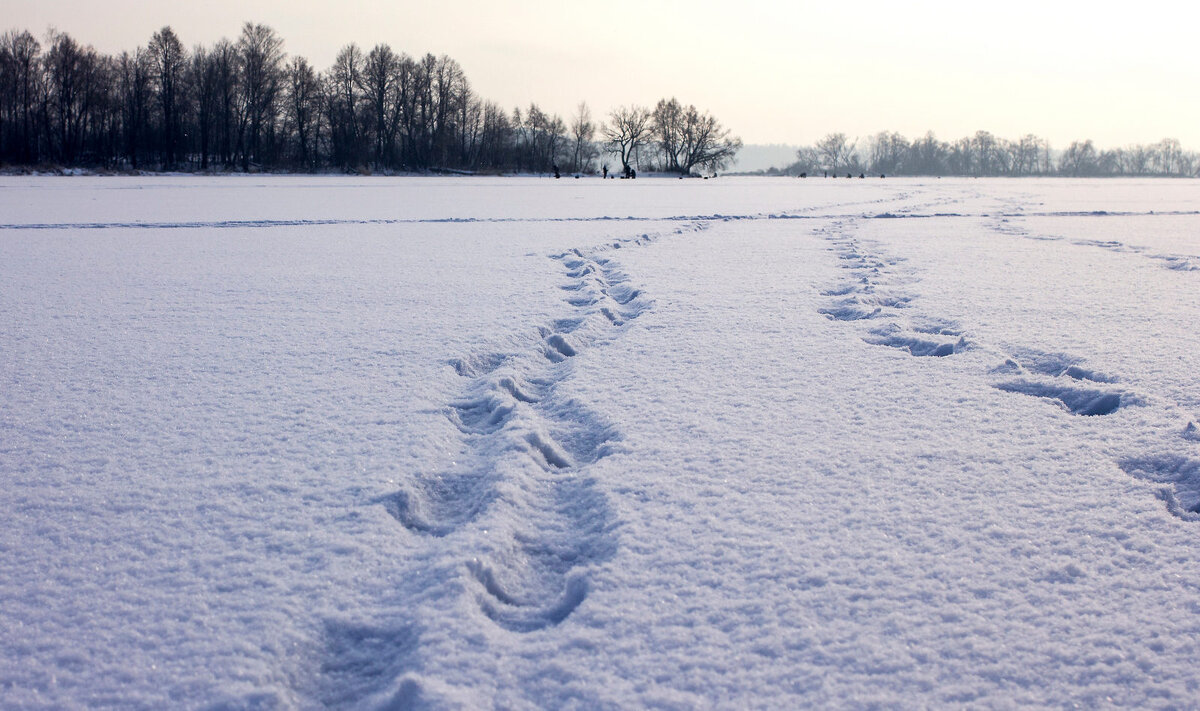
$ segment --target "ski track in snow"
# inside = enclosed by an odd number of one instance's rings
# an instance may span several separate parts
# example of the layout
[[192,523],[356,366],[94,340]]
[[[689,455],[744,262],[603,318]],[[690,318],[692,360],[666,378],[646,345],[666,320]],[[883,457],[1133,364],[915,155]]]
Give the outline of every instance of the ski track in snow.
[[[821,293],[830,301],[817,310],[831,320],[855,325],[866,332],[862,337],[866,343],[894,348],[916,357],[944,358],[974,347],[1001,354],[1004,361],[989,371],[989,375],[1006,377],[991,383],[998,391],[1020,394],[1053,402],[1064,411],[1074,416],[1095,417],[1109,416],[1125,406],[1146,404],[1142,397],[1115,386],[1119,378],[1085,367],[1083,358],[1018,346],[987,345],[968,340],[961,325],[951,320],[923,314],[914,308],[918,299],[911,289],[916,279],[899,273],[897,267],[904,260],[884,255],[855,236],[853,219],[838,219],[816,232],[828,240],[847,278]],[[1158,494],[1172,514],[1186,521],[1200,521],[1200,458],[1171,453],[1158,456],[1120,459],[1117,464],[1125,472],[1138,479],[1158,484]],[[993,230],[1042,241],[1059,239],[1031,235],[1004,218],[996,221]],[[1180,436],[1186,441],[1200,442],[1200,426],[1190,420]],[[1079,241],[1074,243],[1103,246],[1120,244]],[[1116,251],[1145,252],[1123,246]],[[1155,259],[1171,259],[1162,255],[1150,255]]]
[[[560,384],[573,374],[571,359],[581,352],[614,340],[653,303],[630,279],[610,253],[626,247],[653,243],[660,235],[647,235],[614,241],[591,250],[574,249],[550,257],[560,263],[570,281],[561,286],[569,313],[536,328],[525,350],[511,353],[476,352],[450,361],[457,374],[469,380],[459,397],[448,403],[444,413],[464,436],[474,461],[464,470],[419,477],[382,502],[389,513],[412,533],[445,538],[480,518],[490,506],[503,505],[515,509],[507,519],[524,522],[525,528],[490,537],[490,546],[463,566],[481,612],[499,626],[513,632],[532,632],[562,623],[585,599],[589,590],[588,568],[611,558],[617,547],[616,522],[607,500],[588,473],[589,466],[611,452],[622,434],[582,403],[560,393]],[[692,223],[673,231],[672,235],[706,228],[706,223]]]
[[[1104,249],[1114,253],[1139,255],[1160,262],[1164,268],[1176,271],[1200,271],[1200,257],[1155,252],[1143,246],[1130,245],[1116,240],[1070,239],[1061,236],[1033,233],[1017,222],[1022,217],[1036,217],[1059,216],[1060,213],[1023,212],[1014,204],[992,218],[991,230],[996,233],[1041,242],[1066,242],[1072,245]],[[1119,212],[1095,211],[1078,215],[1099,217],[1116,216],[1125,217],[1136,216],[1143,217],[1169,215],[1189,215],[1194,213],[1184,211],[1178,212]],[[1070,216],[1066,212],[1060,216]]]
[[[460,224],[631,222],[685,222],[784,220],[842,220],[969,218],[990,218],[996,221],[995,231],[1038,240],[1064,240],[1060,237],[1032,235],[1011,224],[1010,220],[1028,217],[1099,217],[1200,216],[1200,211],[1089,211],[1054,211],[1030,212],[1019,210],[1002,210],[998,212],[925,212],[919,211],[959,202],[958,198],[946,197],[906,206],[894,212],[851,212],[832,214],[827,210],[892,203],[911,197],[905,192],[879,199],[830,205],[821,204],[794,210],[769,213],[654,216],[511,217],[395,218],[359,219],[277,219],[107,222],[19,223],[0,223],[0,230],[25,231],[135,229],[158,230],[193,229],[239,229],[355,225]],[[1120,252],[1136,252],[1166,262],[1167,268],[1186,271],[1200,270],[1200,260],[1189,256],[1150,253],[1143,248],[1112,241],[1078,240],[1074,244],[1101,247]]]

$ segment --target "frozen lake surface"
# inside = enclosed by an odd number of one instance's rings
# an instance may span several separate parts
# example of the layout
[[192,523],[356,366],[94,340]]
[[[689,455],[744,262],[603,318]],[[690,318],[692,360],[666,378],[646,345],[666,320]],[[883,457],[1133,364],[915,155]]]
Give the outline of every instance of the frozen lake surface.
[[1178,180],[635,180],[170,177],[158,178],[0,178],[0,708],[402,708],[1189,707],[1200,690],[1200,182]]

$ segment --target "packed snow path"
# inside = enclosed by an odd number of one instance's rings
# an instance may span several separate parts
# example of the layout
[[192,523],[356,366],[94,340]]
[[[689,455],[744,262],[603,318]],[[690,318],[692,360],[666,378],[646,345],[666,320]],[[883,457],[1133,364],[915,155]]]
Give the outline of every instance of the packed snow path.
[[1200,533],[1200,240],[1200,193],[1192,181],[778,180],[663,180],[228,178],[0,179],[0,599],[0,708],[656,708],[1017,706],[1187,708],[1200,690],[1200,570],[1194,565]]

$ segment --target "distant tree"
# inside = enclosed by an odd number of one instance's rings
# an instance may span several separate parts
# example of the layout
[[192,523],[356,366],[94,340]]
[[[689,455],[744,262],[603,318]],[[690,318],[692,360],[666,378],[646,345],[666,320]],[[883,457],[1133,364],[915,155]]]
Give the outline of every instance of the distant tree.
[[213,140],[217,117],[220,111],[219,94],[219,69],[215,54],[202,46],[196,45],[188,61],[187,70],[190,84],[194,93],[194,105],[196,109],[195,125],[197,134],[201,170],[209,170],[214,144]]
[[395,98],[394,86],[397,79],[396,66],[400,59],[387,44],[378,44],[368,54],[365,60],[361,77],[361,82],[370,114],[373,151],[373,159],[377,167],[382,167],[389,158],[393,139],[392,125],[390,119]]
[[288,63],[285,70],[285,115],[287,124],[295,138],[294,154],[298,165],[309,170],[316,168],[315,151],[315,142],[316,120],[319,114],[320,100],[320,83],[316,74],[305,58],[297,56]]
[[1004,174],[1003,152],[1001,144],[989,131],[976,131],[976,135],[969,140],[970,167],[973,174],[979,176],[992,176]]
[[161,112],[161,154],[164,167],[170,168],[175,166],[180,138],[179,95],[185,63],[185,52],[181,42],[169,26],[165,26],[160,30],[154,33],[148,46],[148,50],[158,102]]
[[1096,175],[1098,171],[1098,157],[1092,140],[1073,142],[1063,154],[1060,159],[1059,170],[1062,174],[1078,177],[1084,177]]
[[877,174],[896,174],[901,172],[905,169],[911,147],[908,141],[899,133],[883,131],[871,138],[869,144],[868,162],[870,171]]
[[578,105],[575,116],[572,118],[570,130],[573,141],[573,151],[572,170],[576,172],[590,172],[592,163],[596,156],[594,141],[597,126],[593,123],[590,110],[586,102],[582,102]]
[[662,169],[671,172],[685,172],[680,164],[680,155],[683,149],[685,110],[675,98],[660,100],[651,114],[652,134],[663,161]]
[[1013,175],[1031,175],[1043,173],[1047,168],[1042,163],[1044,141],[1032,134],[1027,134],[1017,141],[1007,145],[1008,155],[1008,162]]
[[815,146],[825,168],[835,173],[845,170],[850,171],[856,170],[859,166],[855,150],[856,142],[849,142],[844,133],[831,133],[819,140]]
[[364,160],[363,131],[360,126],[359,107],[362,97],[364,55],[356,44],[350,43],[339,51],[327,76],[327,87],[326,110],[334,162],[347,170],[357,166]]
[[216,143],[216,150],[224,167],[232,167],[235,162],[235,153],[241,131],[241,117],[245,114],[240,99],[242,93],[239,89],[240,79],[238,52],[234,44],[227,39],[222,39],[215,43],[209,54],[209,59],[215,79],[214,105],[216,113],[214,117],[214,127]]
[[56,160],[69,164],[74,164],[81,143],[83,115],[81,100],[83,96],[82,77],[84,70],[84,51],[75,40],[65,33],[52,31],[48,37],[49,45],[44,61],[46,68],[46,119],[49,125],[50,147]]
[[636,106],[624,106],[613,110],[610,114],[608,123],[602,124],[601,132],[610,150],[619,156],[623,170],[628,170],[639,150],[652,136],[651,112],[645,108]]
[[1180,160],[1183,154],[1179,140],[1168,138],[1161,141],[1157,144],[1156,155],[1157,159],[1156,172],[1165,175],[1179,175]]
[[736,156],[742,145],[742,141],[735,137],[712,116],[706,112],[699,112],[695,106],[689,105],[684,113],[679,156],[677,163],[679,169],[687,175],[697,168],[706,168],[713,171],[724,169]]
[[253,24],[248,22],[243,25],[242,33],[237,44],[237,49],[242,80],[240,84],[242,105],[244,110],[243,125],[249,130],[242,152],[243,170],[248,169],[251,159],[261,164],[266,156],[266,145],[274,136],[283,60],[282,41],[271,28],[261,24]]
[[11,161],[32,164],[38,160],[36,136],[37,99],[41,84],[40,62],[41,46],[34,36],[27,31],[9,31],[0,37],[0,60],[4,69],[0,76],[0,90],[4,97],[0,119],[4,119],[8,128],[6,134],[0,135],[0,148]]
[[907,166],[907,172],[916,175],[942,175],[948,172],[947,160],[950,151],[948,146],[943,142],[937,139],[933,132],[927,132],[924,137],[916,140],[911,144]]
[[123,133],[122,139],[123,147],[122,154],[131,167],[138,169],[140,160],[147,137],[150,110],[151,78],[150,62],[146,51],[139,46],[132,55],[124,51],[117,61]]

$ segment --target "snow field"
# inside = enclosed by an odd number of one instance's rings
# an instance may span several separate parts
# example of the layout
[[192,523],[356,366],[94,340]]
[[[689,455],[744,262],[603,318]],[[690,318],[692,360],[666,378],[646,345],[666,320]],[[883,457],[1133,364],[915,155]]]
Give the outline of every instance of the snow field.
[[267,179],[4,180],[0,232],[0,473],[5,483],[0,540],[0,704],[7,707],[368,708],[544,707],[1187,706],[1196,691],[1198,581],[1193,559],[1200,481],[1195,332],[1198,199],[1187,181],[619,181]]

